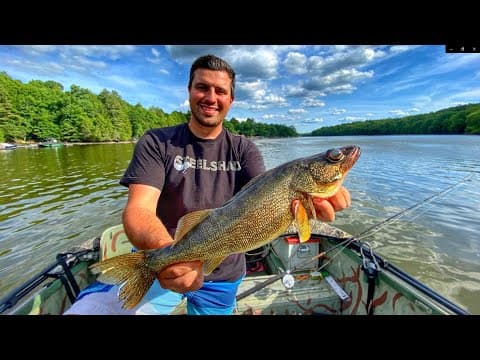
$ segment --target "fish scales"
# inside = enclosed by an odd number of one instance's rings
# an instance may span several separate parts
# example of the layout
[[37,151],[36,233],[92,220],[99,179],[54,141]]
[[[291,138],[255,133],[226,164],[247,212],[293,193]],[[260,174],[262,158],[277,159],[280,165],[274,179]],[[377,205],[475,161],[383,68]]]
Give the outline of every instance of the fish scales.
[[[266,244],[273,234],[280,233],[293,221],[289,205],[289,198],[293,197],[291,191],[285,192],[275,191],[276,188],[281,188],[282,183],[286,183],[289,179],[276,180],[270,181],[270,177],[263,177],[256,183],[252,183],[251,187],[245,191],[243,195],[219,208],[212,210],[209,216],[197,226],[180,241],[171,248],[173,260],[180,261],[195,259],[207,259],[213,254],[226,257],[230,254],[249,250],[254,246]],[[159,267],[164,265],[164,258],[152,255],[153,261],[152,266]],[[254,229],[256,236],[252,238],[252,229]],[[270,184],[270,188],[260,183]],[[254,200],[262,198],[262,201]],[[210,238],[208,242],[203,241]]]
[[[268,243],[282,234],[295,221],[302,241],[307,241],[310,233],[309,218],[315,213],[311,201],[312,197],[330,198],[339,189],[346,175],[360,155],[360,147],[352,145],[326,151],[312,156],[293,160],[263,173],[254,178],[233,197],[222,206],[215,209],[197,211],[184,216],[179,221],[174,244],[165,248],[150,250],[142,250],[132,254],[125,254],[94,264],[91,268],[94,273],[101,273],[98,280],[113,284],[122,285],[121,299],[126,300],[123,306],[127,308],[133,307],[141,300],[159,272],[166,266],[178,262],[200,260],[204,262],[204,273],[209,274],[230,254],[241,253],[257,248]],[[292,208],[292,201],[297,205]]]

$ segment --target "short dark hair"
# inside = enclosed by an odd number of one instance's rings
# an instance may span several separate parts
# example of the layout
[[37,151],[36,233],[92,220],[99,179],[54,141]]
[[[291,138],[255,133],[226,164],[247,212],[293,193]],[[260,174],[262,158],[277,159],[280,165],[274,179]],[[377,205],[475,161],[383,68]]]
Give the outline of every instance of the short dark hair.
[[189,80],[188,89],[190,90],[193,80],[195,71],[200,68],[205,69],[217,71],[226,71],[231,79],[231,94],[232,98],[234,97],[235,81],[235,72],[233,68],[224,60],[214,55],[209,54],[200,57],[195,60],[192,65],[190,71],[190,76]]

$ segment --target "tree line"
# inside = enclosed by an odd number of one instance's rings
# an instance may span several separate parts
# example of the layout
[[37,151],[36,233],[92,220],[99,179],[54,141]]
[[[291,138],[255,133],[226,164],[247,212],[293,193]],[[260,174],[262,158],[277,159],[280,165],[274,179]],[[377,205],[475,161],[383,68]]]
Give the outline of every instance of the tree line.
[[[175,125],[189,121],[190,113],[175,111],[169,114],[157,107],[144,108],[141,104],[132,105],[128,103],[115,91],[103,90],[99,95],[73,84],[67,92],[61,84],[54,81],[33,80],[25,84],[12,78],[5,72],[0,72],[0,142],[37,142],[52,138],[65,142],[92,142],[125,141],[138,139],[148,129]],[[225,127],[234,133],[249,136],[276,137],[298,136],[295,127],[282,125],[257,123],[252,118],[242,122],[233,118],[224,121]]]
[[[144,108],[141,104],[132,105],[123,100],[117,92],[104,89],[99,95],[73,84],[67,92],[62,85],[54,81],[33,80],[27,83],[13,79],[5,72],[0,72],[0,142],[37,142],[52,138],[65,142],[91,142],[128,141],[138,139],[147,129],[170,126],[187,122],[191,114],[175,111],[168,113],[157,107]],[[360,121],[339,125],[323,127],[303,135],[310,136],[417,134],[480,134],[480,104],[469,104],[449,108],[430,113],[394,119]],[[299,135],[293,126],[260,123],[249,117],[245,122],[232,118],[224,121],[225,127],[234,133],[249,136],[272,137],[293,137]]]
[[346,124],[324,127],[311,132],[312,136],[364,135],[382,135],[405,134],[480,134],[480,104],[469,104],[449,108],[430,113],[394,119],[383,119],[377,120],[359,121]]

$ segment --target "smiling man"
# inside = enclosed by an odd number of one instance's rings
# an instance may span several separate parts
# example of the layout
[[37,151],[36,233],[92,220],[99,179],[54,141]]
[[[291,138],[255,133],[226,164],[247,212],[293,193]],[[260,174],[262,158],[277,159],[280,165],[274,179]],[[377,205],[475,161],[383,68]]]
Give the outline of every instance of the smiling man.
[[[123,213],[123,225],[130,240],[137,249],[152,249],[165,247],[172,244],[178,221],[184,215],[193,211],[220,207],[241,189],[251,179],[265,170],[263,159],[256,145],[245,137],[232,134],[223,127],[223,122],[234,100],[235,72],[227,62],[213,55],[206,55],[195,60],[191,67],[188,87],[191,116],[188,123],[171,127],[148,130],[136,144],[133,157],[120,183],[128,187],[128,200]],[[79,295],[79,299],[65,314],[168,314],[186,297],[188,314],[231,314],[234,308],[237,289],[246,272],[245,254],[231,254],[210,274],[204,277],[202,261],[195,261],[178,263],[167,266],[157,274],[158,279],[140,303],[132,310],[123,309],[117,295],[119,287],[99,283]],[[350,205],[350,194],[342,187],[332,198],[314,201],[318,218],[327,221],[333,220],[335,211],[342,210]]]

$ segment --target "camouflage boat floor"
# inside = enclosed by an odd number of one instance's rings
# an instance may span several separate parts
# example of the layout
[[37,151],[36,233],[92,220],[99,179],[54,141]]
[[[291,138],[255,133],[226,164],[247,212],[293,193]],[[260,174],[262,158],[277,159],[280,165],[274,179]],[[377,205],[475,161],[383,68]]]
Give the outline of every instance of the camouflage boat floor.
[[[340,308],[340,299],[337,295],[325,280],[316,279],[312,279],[309,273],[294,274],[295,281],[294,285],[291,289],[287,289],[283,284],[281,279],[260,289],[238,301],[235,315],[310,315],[335,314]],[[247,277],[240,285],[238,292],[240,294],[266,281],[276,275],[263,275],[261,276]]]

